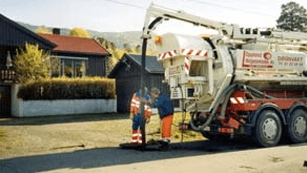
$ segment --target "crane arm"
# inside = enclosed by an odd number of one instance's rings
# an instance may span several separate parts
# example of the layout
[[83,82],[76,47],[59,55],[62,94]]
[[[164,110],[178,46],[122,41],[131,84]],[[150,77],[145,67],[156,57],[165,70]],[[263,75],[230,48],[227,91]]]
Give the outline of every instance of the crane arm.
[[[152,3],[147,10],[145,21],[143,29],[143,37],[150,38],[150,32],[155,29],[156,25],[163,20],[171,19],[175,19],[181,21],[193,24],[198,26],[202,26],[209,29],[214,29],[220,32],[221,35],[229,38],[238,40],[253,39],[269,38],[274,38],[286,40],[307,40],[307,33],[288,31],[284,31],[273,29],[267,29],[262,32],[256,28],[252,31],[248,27],[249,32],[243,33],[244,31],[237,26],[239,25],[233,24],[230,25],[225,23],[212,20],[194,15],[172,9],[154,4]],[[155,17],[154,21],[151,22],[151,17]],[[257,31],[254,33],[253,31]]]
[[181,21],[182,21],[193,24],[198,26],[202,26],[210,29],[214,29],[220,31],[221,31],[226,35],[231,36],[233,31],[233,27],[224,23],[211,20],[197,16],[183,12],[184,11],[178,11],[164,7],[156,5],[152,3],[148,9],[147,10],[143,31],[143,35],[145,36],[149,34],[155,27],[156,26],[152,26],[158,24],[158,22],[154,23],[150,23],[150,18],[153,17],[160,22],[161,20],[174,19]]

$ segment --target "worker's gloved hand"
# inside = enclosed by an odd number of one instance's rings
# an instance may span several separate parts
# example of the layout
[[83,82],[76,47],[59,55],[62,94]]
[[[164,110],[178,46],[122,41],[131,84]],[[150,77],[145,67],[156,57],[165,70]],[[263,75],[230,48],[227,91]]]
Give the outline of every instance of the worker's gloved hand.
[[133,119],[134,116],[132,112],[130,112],[129,117],[131,119]]

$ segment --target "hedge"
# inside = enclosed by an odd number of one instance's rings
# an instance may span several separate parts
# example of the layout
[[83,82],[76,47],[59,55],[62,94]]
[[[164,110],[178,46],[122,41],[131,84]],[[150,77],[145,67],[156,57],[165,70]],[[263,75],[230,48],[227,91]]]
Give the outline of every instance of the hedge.
[[17,97],[26,100],[47,100],[68,99],[112,99],[116,98],[115,86],[115,80],[106,78],[95,77],[75,78],[68,78],[62,77],[64,78],[56,78],[44,79],[39,81],[29,82],[20,86]]

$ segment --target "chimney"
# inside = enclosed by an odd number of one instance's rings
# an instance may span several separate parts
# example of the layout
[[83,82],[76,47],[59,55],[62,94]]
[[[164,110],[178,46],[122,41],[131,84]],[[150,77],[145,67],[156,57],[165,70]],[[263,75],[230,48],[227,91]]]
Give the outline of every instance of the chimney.
[[54,34],[60,35],[60,28],[53,28],[52,31],[53,35]]

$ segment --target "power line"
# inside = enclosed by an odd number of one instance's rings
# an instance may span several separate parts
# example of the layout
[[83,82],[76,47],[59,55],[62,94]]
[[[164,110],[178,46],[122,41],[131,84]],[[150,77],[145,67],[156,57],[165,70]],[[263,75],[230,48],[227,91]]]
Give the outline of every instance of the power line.
[[254,11],[246,10],[244,10],[240,8],[230,7],[222,5],[220,5],[208,2],[197,0],[189,0],[191,1],[199,4],[203,4],[211,6],[220,7],[218,8],[223,8],[235,11],[240,11],[246,13],[256,14],[261,15],[273,17],[277,17],[272,15],[267,14]]
[[145,7],[140,6],[128,3],[122,2],[115,0],[103,0],[106,1],[118,4],[126,6],[128,6],[140,9],[144,9]]
[[[253,11],[248,10],[244,10],[240,8],[231,7],[223,5],[221,5],[205,1],[197,0],[190,0],[190,2],[192,2],[197,3],[203,5],[207,5],[222,8],[234,11],[238,11],[246,13],[261,15],[266,16],[272,17],[276,17],[276,16],[264,13]],[[147,7],[144,7],[130,3],[123,2],[116,0],[103,0],[109,2],[119,4],[121,5],[128,6],[140,9],[144,9]]]

